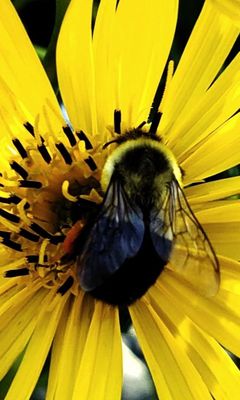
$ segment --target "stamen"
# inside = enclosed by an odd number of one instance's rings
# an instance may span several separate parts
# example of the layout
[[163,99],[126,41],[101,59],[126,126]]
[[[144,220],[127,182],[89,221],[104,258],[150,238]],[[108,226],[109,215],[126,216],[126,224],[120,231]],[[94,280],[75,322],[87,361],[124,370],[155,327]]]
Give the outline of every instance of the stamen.
[[44,257],[46,249],[49,243],[49,240],[48,239],[44,239],[41,245],[39,253],[39,264],[42,265],[44,264]]
[[14,195],[10,196],[5,198],[6,197],[0,197],[0,203],[11,204],[18,204],[21,200],[21,198],[16,195]]
[[0,237],[3,237],[5,239],[10,239],[10,237],[11,233],[6,231],[0,231]]
[[40,115],[38,114],[35,119],[34,128],[35,137],[37,144],[37,146],[41,146],[43,144],[44,140],[40,134],[39,129],[39,125]]
[[2,209],[0,209],[0,216],[1,216],[9,221],[16,223],[19,223],[20,221],[20,220],[19,216],[18,216],[7,211]]
[[19,181],[15,180],[10,180],[6,179],[1,176],[0,175],[0,179],[1,187],[5,186],[6,187],[19,187]]
[[97,169],[97,166],[95,162],[91,156],[88,157],[88,158],[84,160],[85,162],[93,172],[95,170]]
[[18,174],[24,179],[26,179],[28,176],[28,172],[19,164],[15,161],[14,161],[10,163],[10,167]]
[[34,137],[35,137],[34,128],[32,124],[28,121],[23,124],[24,126],[30,134]]
[[17,243],[9,239],[2,238],[4,239],[0,240],[0,243],[16,251],[22,252],[22,247],[20,243]]
[[158,113],[157,111],[153,117],[152,122],[150,126],[149,133],[153,135],[155,135],[157,131],[158,127],[162,114],[158,111]]
[[52,235],[47,231],[43,228],[34,222],[30,224],[30,228],[36,233],[42,237],[42,238],[47,239],[51,239],[52,237]]
[[22,144],[19,140],[19,139],[15,138],[17,139],[13,139],[12,142],[18,152],[22,158],[23,159],[27,158],[28,156],[28,154],[26,150]]
[[[38,264],[39,262],[39,255],[30,255],[26,256],[26,262],[29,263],[34,263]],[[44,255],[44,262],[45,264],[48,260],[48,259],[47,255]]]
[[18,268],[20,269],[15,269],[6,271],[4,275],[5,275],[6,278],[10,278],[14,277],[23,276],[29,275],[29,271],[28,268]]
[[85,133],[81,130],[82,131],[76,132],[77,137],[81,140],[85,142],[86,151],[87,150],[89,150],[93,148],[92,144],[91,143]]
[[63,131],[67,137],[69,141],[69,142],[72,147],[76,145],[77,142],[73,132],[72,132],[71,128],[67,125],[62,127]]
[[65,282],[58,288],[57,293],[61,294],[63,296],[72,286],[74,282],[74,278],[71,276],[69,276]]
[[71,165],[72,163],[72,159],[70,154],[63,143],[61,141],[60,143],[56,143],[55,145],[58,150],[62,156],[64,160],[67,165]]
[[22,199],[17,206],[17,208],[18,208],[21,220],[27,224],[28,225],[30,225],[32,221],[26,216],[26,214],[25,210],[29,208],[30,206],[26,199]]
[[48,242],[54,245],[56,245],[63,242],[66,236],[62,234],[60,235],[56,235],[54,236],[52,235],[41,227],[35,223],[32,223],[30,226],[30,228],[40,235],[43,238],[47,240],[48,240]]
[[121,134],[121,111],[119,110],[114,110],[114,132],[118,134]]
[[53,236],[49,239],[49,242],[54,245],[56,245],[63,242],[66,236],[67,235],[62,234],[61,235],[57,235]]
[[49,152],[48,151],[48,150],[44,143],[42,144],[37,146],[38,148],[38,150],[45,162],[49,164],[51,162],[52,158]]
[[0,217],[0,223],[5,227],[11,232],[15,232],[18,233],[19,231],[19,226],[14,224],[14,223],[11,222],[7,219],[1,216]]
[[78,197],[76,196],[71,195],[68,190],[69,190],[69,181],[67,180],[65,180],[62,185],[62,193],[64,197],[68,200],[72,202],[76,202],[78,201]]
[[42,183],[38,181],[32,181],[22,180],[17,181],[19,182],[19,186],[24,188],[28,188],[39,189],[42,187]]
[[29,240],[34,242],[38,242],[40,238],[39,236],[23,228],[20,228],[19,233],[21,236]]

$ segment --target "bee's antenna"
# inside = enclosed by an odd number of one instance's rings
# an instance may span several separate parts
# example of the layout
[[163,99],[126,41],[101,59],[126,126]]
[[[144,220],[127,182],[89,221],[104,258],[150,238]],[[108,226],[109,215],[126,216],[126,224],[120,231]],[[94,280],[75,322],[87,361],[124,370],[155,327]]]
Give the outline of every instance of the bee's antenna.
[[146,121],[144,121],[138,125],[136,129],[136,130],[140,130],[146,123]]
[[103,150],[107,148],[105,147],[107,147],[111,144],[114,143],[118,143],[119,142],[118,139],[113,139],[113,140],[106,142],[102,147]]
[[153,135],[155,135],[161,118],[162,114],[160,111],[157,111],[154,115],[150,126],[149,133]]
[[114,132],[118,134],[121,134],[121,110],[114,110]]

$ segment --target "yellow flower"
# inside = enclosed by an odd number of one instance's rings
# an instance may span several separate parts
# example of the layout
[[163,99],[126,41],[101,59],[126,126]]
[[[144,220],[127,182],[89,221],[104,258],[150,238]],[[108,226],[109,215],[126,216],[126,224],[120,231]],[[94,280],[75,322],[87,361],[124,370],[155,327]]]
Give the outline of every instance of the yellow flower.
[[[114,110],[121,110],[123,134],[147,120],[157,86],[167,62],[175,30],[178,6],[177,0],[161,1],[121,0],[116,8],[116,0],[101,0],[93,34],[91,30],[92,0],[72,0],[66,14],[58,40],[57,53],[57,67],[60,90],[73,130],[65,122],[56,99],[41,65],[9,0],[2,0],[0,14],[0,103],[1,151],[0,202],[1,273],[0,281],[0,377],[4,376],[20,353],[24,351],[23,358],[5,400],[29,400],[51,347],[51,362],[46,399],[114,400],[120,398],[122,381],[121,339],[118,308],[93,299],[79,287],[75,262],[60,262],[64,252],[63,239],[77,218],[83,213],[85,203],[100,204],[102,200],[100,181],[102,168],[112,147],[101,148],[114,137]],[[222,12],[221,1],[207,0],[196,24],[177,68],[172,77],[170,63],[166,88],[160,108],[162,116],[157,132],[185,172],[185,193],[192,208],[210,239],[220,261],[221,283],[217,296],[210,298],[203,297],[182,277],[167,266],[144,296],[129,306],[130,315],[160,398],[164,400],[239,399],[240,373],[223,347],[240,357],[240,268],[239,201],[229,197],[239,192],[240,177],[204,182],[206,178],[238,164],[240,143],[239,84],[240,56],[236,56],[225,69],[221,68],[239,33],[231,12]]]
[[213,4],[220,8],[219,9],[219,10],[224,13],[231,18],[238,27],[240,26],[240,1],[238,0],[226,0],[228,1],[222,0],[212,0]]

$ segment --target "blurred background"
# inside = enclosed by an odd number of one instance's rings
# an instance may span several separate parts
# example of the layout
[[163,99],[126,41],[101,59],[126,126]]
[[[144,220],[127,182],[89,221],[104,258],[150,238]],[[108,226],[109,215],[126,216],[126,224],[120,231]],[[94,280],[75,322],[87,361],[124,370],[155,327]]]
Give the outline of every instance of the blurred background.
[[[42,62],[52,84],[58,95],[58,91],[55,64],[55,47],[59,29],[69,0],[11,0],[15,7]],[[123,337],[124,373],[124,382],[122,396],[122,400],[158,400],[151,377],[138,344],[127,313],[124,313],[121,318]],[[205,0],[180,0],[179,18],[177,26],[175,38],[171,52],[171,57],[177,64],[196,20]],[[44,400],[45,398],[49,364],[49,357],[46,362],[45,366],[31,400]],[[0,384],[0,400],[3,400],[21,359],[20,356],[15,364]],[[218,179],[229,176],[238,175],[240,171],[239,166],[218,175]],[[238,40],[226,61],[226,66],[238,50],[240,46]],[[160,83],[156,98],[157,103],[164,86]],[[94,17],[96,14],[99,0],[95,0],[94,5]]]

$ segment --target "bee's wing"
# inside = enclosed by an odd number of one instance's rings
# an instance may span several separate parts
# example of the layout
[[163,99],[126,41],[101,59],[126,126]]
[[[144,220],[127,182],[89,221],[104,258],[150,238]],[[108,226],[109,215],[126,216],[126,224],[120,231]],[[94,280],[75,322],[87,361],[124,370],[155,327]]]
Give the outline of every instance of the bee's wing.
[[[162,225],[156,230],[156,222],[150,224],[153,228],[152,240],[156,250],[161,257],[169,254],[170,267],[178,273],[182,275],[188,281],[202,294],[206,296],[212,296],[216,294],[219,287],[220,278],[219,269],[219,263],[212,246],[206,234],[194,214],[181,188],[176,180],[173,180],[169,187],[169,191],[166,197],[160,212],[158,214],[158,220],[161,220]],[[167,247],[167,252],[162,244],[163,242],[172,243],[172,247],[170,251],[168,250],[170,243]],[[157,242],[157,233],[160,239],[160,246]]]
[[144,224],[141,210],[135,207],[133,209],[129,200],[121,185],[117,179],[112,179],[106,193],[101,210],[98,215],[94,224],[91,229],[78,261],[79,267],[79,274],[81,287],[86,291],[92,290],[103,283],[106,278],[118,270],[127,258],[133,257],[139,250],[143,240],[144,232]]

